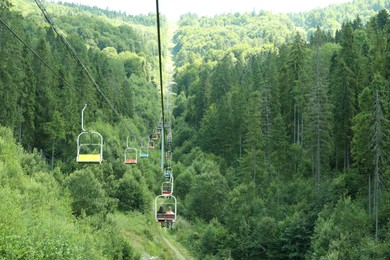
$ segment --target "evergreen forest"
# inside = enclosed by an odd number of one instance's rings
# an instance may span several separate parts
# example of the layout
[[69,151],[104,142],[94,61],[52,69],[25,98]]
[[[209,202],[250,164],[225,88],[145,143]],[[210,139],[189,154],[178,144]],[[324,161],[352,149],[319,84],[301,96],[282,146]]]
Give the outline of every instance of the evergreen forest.
[[[390,194],[389,183],[390,161],[390,3],[382,0],[356,0],[300,13],[276,14],[261,10],[245,13],[230,13],[206,17],[191,13],[184,14],[176,24],[160,15],[161,41],[158,41],[156,13],[133,16],[125,13],[68,3],[33,0],[0,0],[0,259],[390,259]],[[173,171],[176,220],[171,228],[164,227],[155,220],[155,198],[161,194],[167,165]],[[78,164],[79,134],[83,132],[99,132],[103,139],[101,164]],[[127,148],[136,147],[138,151],[148,146],[148,155],[139,154],[137,164],[124,164]],[[168,133],[156,137],[156,130]]]

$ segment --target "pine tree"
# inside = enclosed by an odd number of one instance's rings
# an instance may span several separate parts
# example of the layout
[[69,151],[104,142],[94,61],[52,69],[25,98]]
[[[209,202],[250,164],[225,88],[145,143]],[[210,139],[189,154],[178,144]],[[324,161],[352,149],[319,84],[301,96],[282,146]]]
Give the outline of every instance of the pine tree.
[[[357,169],[360,174],[368,175],[368,181],[370,184],[371,180],[372,164],[373,158],[370,151],[372,149],[371,138],[370,134],[371,130],[370,128],[373,122],[372,117],[372,105],[374,102],[374,94],[371,88],[368,85],[362,92],[359,96],[359,108],[360,112],[353,118],[353,124],[352,128],[353,134],[352,144],[351,150],[353,158],[353,166]],[[369,207],[369,212],[371,212],[371,207]],[[369,191],[371,190],[369,187]]]
[[269,158],[273,141],[272,142],[271,132],[273,127],[273,120],[280,112],[279,90],[277,86],[276,76],[277,74],[275,60],[275,53],[258,53],[251,55],[248,64],[250,70],[250,74],[244,76],[251,78],[251,82],[247,82],[250,84],[251,92],[256,90],[261,91],[262,104],[261,109],[261,125],[264,134],[265,148],[265,156]]
[[361,111],[354,119],[354,126],[353,153],[356,166],[362,173],[368,176],[368,207],[369,213],[374,215],[375,221],[375,231],[377,239],[379,226],[379,210],[380,194],[381,188],[384,182],[384,174],[386,167],[386,155],[384,152],[388,144],[387,137],[388,120],[385,119],[384,108],[385,108],[382,96],[387,92],[382,92],[385,87],[385,82],[382,76],[376,74],[372,83],[369,87],[365,88],[359,97],[359,107]]
[[373,134],[373,138],[374,168],[374,188],[373,209],[375,217],[375,238],[378,239],[379,225],[379,214],[380,194],[381,186],[384,180],[383,176],[384,174],[385,156],[384,151],[386,134],[385,133],[385,121],[382,109],[381,99],[378,90],[375,91],[374,112],[374,117],[375,119],[373,127],[372,125],[374,136]]
[[351,24],[347,23],[343,28],[341,43],[342,48],[340,54],[333,58],[333,63],[330,71],[331,79],[331,91],[333,95],[335,123],[334,131],[335,135],[335,149],[336,163],[335,167],[346,170],[350,167],[351,161],[350,151],[351,147],[352,133],[351,129],[353,116],[356,114],[357,100],[357,78],[359,78],[356,68],[357,61],[354,41],[354,37]]
[[[34,74],[35,78],[34,83],[36,84],[35,89],[35,103],[34,124],[35,128],[34,139],[34,146],[44,150],[44,152],[48,152],[51,147],[50,139],[47,132],[45,130],[45,124],[51,121],[53,116],[55,100],[55,90],[54,86],[57,84],[53,77],[53,73],[39,60],[35,57],[33,61],[35,65],[34,68]],[[44,39],[40,39],[36,49],[39,56],[49,64],[52,64],[51,60],[50,47]]]
[[121,87],[121,91],[123,94],[121,95],[122,99],[120,107],[120,112],[124,115],[130,118],[133,118],[134,116],[134,99],[135,99],[134,95],[134,91],[131,87],[128,80],[124,80],[122,83]]
[[31,151],[32,148],[35,129],[34,121],[35,107],[35,100],[36,96],[35,91],[36,86],[35,82],[35,78],[33,69],[32,58],[31,52],[25,47],[23,50],[23,55],[24,61],[22,67],[24,74],[23,80],[20,89],[21,93],[20,100],[20,105],[23,111],[23,122],[21,122],[19,130],[19,142],[26,148]]
[[229,53],[220,61],[213,71],[213,75],[211,81],[211,88],[208,97],[208,104],[214,103],[221,99],[226,93],[228,93],[232,86],[238,85],[239,81],[239,77],[235,68],[235,62],[237,62],[237,58],[235,57],[233,53]]
[[312,85],[307,96],[307,105],[305,113],[305,120],[306,124],[305,135],[305,147],[312,156],[311,160],[314,171],[316,189],[319,188],[321,177],[321,171],[323,168],[327,168],[331,149],[331,133],[333,124],[332,117],[332,112],[330,102],[328,98],[329,96],[328,86],[326,78],[328,71],[328,66],[324,59],[326,59],[320,45],[315,45],[312,57]]
[[[22,63],[22,59],[16,59],[15,57],[22,57],[22,46],[5,27],[1,23],[0,28],[0,107],[0,124],[10,127],[12,129],[17,130],[22,120],[22,111],[20,105],[20,92],[19,85],[23,78]],[[0,14],[2,17],[12,29],[13,31],[18,33],[22,31],[22,26],[24,22],[23,18],[18,14],[14,14],[7,9],[11,6],[7,1],[0,6]]]
[[261,113],[262,109],[261,94],[259,91],[255,91],[249,98],[244,115],[243,121],[246,129],[246,133],[244,137],[244,149],[245,153],[241,160],[241,171],[244,173],[243,180],[249,181],[249,180],[255,183],[260,183],[261,179],[259,181],[259,175],[262,175],[264,167],[264,153],[263,155],[264,147],[263,132],[261,128]]
[[293,101],[293,119],[292,123],[293,129],[293,142],[299,144],[303,144],[303,134],[302,136],[304,126],[303,117],[303,113],[305,105],[305,96],[306,92],[305,87],[304,73],[305,53],[305,43],[299,33],[297,33],[292,44],[289,58],[288,62],[289,70],[291,74],[292,84],[291,88]]

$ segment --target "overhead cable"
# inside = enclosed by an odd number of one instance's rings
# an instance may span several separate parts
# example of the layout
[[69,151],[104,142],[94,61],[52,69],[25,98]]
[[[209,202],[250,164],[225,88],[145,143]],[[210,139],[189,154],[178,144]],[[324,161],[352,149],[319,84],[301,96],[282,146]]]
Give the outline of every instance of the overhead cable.
[[77,91],[73,88],[71,84],[69,83],[62,77],[42,58],[19,36],[13,29],[0,18],[0,22],[14,35],[17,39],[31,51],[44,65],[54,74],[63,82],[64,82],[67,87],[77,94]]
[[66,39],[59,31],[57,26],[45,8],[40,0],[35,0],[36,3],[44,15],[46,19],[51,26],[55,32],[60,38],[62,41],[71,52],[82,67],[93,84],[98,91],[103,97],[109,105],[114,112],[123,123],[128,130],[132,133],[137,140],[141,143],[142,140],[139,139],[131,128],[124,120],[121,115],[117,110],[109,99],[104,93],[96,82],[95,80],[81,60],[75,51]]

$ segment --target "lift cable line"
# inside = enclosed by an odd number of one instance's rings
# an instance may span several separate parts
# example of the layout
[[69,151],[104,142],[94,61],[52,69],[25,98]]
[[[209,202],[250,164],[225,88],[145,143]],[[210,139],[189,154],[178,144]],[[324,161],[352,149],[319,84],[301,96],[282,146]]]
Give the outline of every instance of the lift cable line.
[[140,143],[141,141],[136,135],[129,125],[125,122],[121,115],[117,110],[109,99],[104,93],[96,82],[95,80],[72,47],[62,34],[59,32],[58,27],[54,22],[53,20],[45,8],[40,0],[35,0],[36,3],[40,10],[41,10],[47,21],[51,26],[55,32],[60,38],[61,40],[71,52],[78,62],[82,67],[93,84],[98,91],[103,97],[109,105],[114,112],[122,122],[125,126],[133,135]]
[[31,51],[44,65],[54,74],[70,89],[76,94],[77,94],[77,92],[73,86],[69,83],[54,70],[44,59],[40,57],[38,53],[34,52],[36,51],[30,47],[14,30],[6,23],[0,18],[0,22],[14,35],[17,39]]
[[159,66],[160,85],[161,107],[162,119],[161,140],[161,168],[164,169],[164,138],[165,140],[164,133],[165,122],[164,111],[164,103],[163,84],[162,63],[161,39],[160,24],[159,6],[159,2],[160,1],[156,0],[156,12],[157,28],[158,46]]
[[162,53],[161,48],[162,50],[161,44],[161,40],[160,23],[159,6],[159,2],[160,1],[156,0],[156,11],[157,27],[158,47],[159,63],[159,67],[160,85],[161,105],[162,113],[162,117],[163,127],[165,122],[164,113],[164,101],[163,87],[163,83],[162,64]]

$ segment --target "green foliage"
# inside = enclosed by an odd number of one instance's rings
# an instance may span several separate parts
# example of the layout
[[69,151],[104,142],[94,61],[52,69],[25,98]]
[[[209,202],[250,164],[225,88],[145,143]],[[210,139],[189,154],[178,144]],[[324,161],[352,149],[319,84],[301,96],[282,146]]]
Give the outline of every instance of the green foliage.
[[[389,14],[384,9],[375,15],[373,11],[388,6],[382,3],[356,1],[345,5],[343,18],[339,18],[339,5],[298,14],[276,15],[263,11],[241,14],[226,14],[213,17],[199,17],[193,14],[184,15],[174,36],[173,60],[176,66],[173,90],[178,93],[173,111],[175,196],[179,198],[180,214],[172,234],[179,237],[199,258],[248,259],[386,259],[389,254],[389,196],[385,181],[389,167],[383,152],[388,150],[389,142],[385,135],[389,118],[389,84]],[[0,123],[12,130],[0,128],[0,258],[37,258],[106,259],[140,258],[127,241],[141,244],[142,251],[163,247],[164,241],[152,229],[151,206],[152,194],[160,192],[162,178],[156,150],[150,152],[150,159],[140,160],[136,167],[123,164],[123,151],[130,127],[137,137],[148,136],[161,115],[157,90],[157,51],[154,15],[136,17],[77,5],[48,3],[48,10],[69,42],[98,84],[99,90],[30,2],[22,0],[0,3],[1,16],[71,87],[57,77],[9,33],[4,26],[0,25]],[[89,104],[85,119],[86,127],[104,135],[104,163],[98,166],[77,165],[74,160],[76,149],[75,139],[80,131],[80,111],[85,103]],[[167,54],[168,39],[163,38],[164,60]],[[130,143],[137,148],[140,144],[132,133]],[[375,161],[375,190],[370,184]],[[371,215],[371,200],[375,205],[376,220]],[[136,237],[143,234],[149,241],[138,242]],[[116,208],[135,218],[115,213]],[[14,144],[13,138],[17,139],[21,146]],[[26,154],[21,147],[34,153]],[[167,30],[164,18],[162,30]],[[374,225],[378,234],[374,240]],[[119,118],[111,105],[120,113]]]
[[257,193],[259,192],[253,182],[249,184],[241,184],[228,193],[228,200],[225,206],[223,220],[228,231],[233,232],[232,240],[229,244],[229,247],[232,252],[232,257],[235,259],[244,256],[247,258],[267,258],[267,251],[269,251],[273,242],[273,235],[276,230],[276,221],[272,217],[268,217],[265,208],[264,202]]
[[104,191],[100,182],[98,181],[93,172],[92,169],[85,169],[76,171],[69,176],[66,180],[66,186],[69,190],[72,198],[73,198],[72,204],[72,208],[73,212],[76,216],[86,215],[86,216],[98,214],[103,215],[107,214],[107,196]]
[[362,242],[364,242],[364,238],[369,234],[369,218],[367,213],[365,213],[363,209],[349,198],[340,199],[335,208],[331,207],[326,207],[319,215],[315,228],[313,236],[313,259],[324,257],[336,256],[338,258],[359,258],[360,256],[358,252]]
[[[17,259],[21,258],[32,259],[92,259],[107,258],[134,259],[137,255],[132,247],[125,241],[112,222],[107,222],[103,224],[100,216],[78,220],[72,215],[72,199],[69,193],[64,190],[54,176],[46,172],[47,166],[45,162],[41,160],[38,153],[27,154],[14,142],[11,131],[0,126],[0,152],[1,183],[0,196],[1,201],[0,208],[0,258],[9,259]],[[67,178],[67,182],[71,179],[83,181],[89,176],[79,172]],[[99,187],[93,178],[88,184]]]
[[151,198],[145,195],[146,187],[137,182],[137,181],[133,176],[129,174],[125,174],[119,181],[117,190],[116,197],[119,201],[118,202],[118,210],[129,211],[136,210],[145,213],[148,204],[149,204],[147,200]]
[[373,102],[374,95],[369,88],[365,88],[362,92],[359,97],[359,104],[361,108],[361,112],[354,117],[354,123],[353,130],[355,134],[354,135],[352,151],[354,158],[355,164],[359,166],[358,168],[360,172],[368,173],[372,165],[373,160],[372,156],[369,156],[372,146],[371,142],[372,134],[367,134],[371,132],[371,127],[373,120],[371,111]]
[[210,221],[216,217],[219,221],[222,217],[222,211],[225,199],[225,193],[227,192],[228,188],[226,180],[219,172],[217,165],[216,165],[210,161],[202,161],[201,174],[196,176],[193,182],[190,190],[186,197],[186,214],[189,219],[196,219],[198,218],[206,221]]
[[[214,50],[225,50],[238,44],[246,43],[252,46],[258,46],[267,43],[273,43],[277,45],[283,44],[287,40],[292,38],[293,32],[293,25],[285,15],[275,15],[263,11],[257,14],[253,14],[247,13],[240,15],[229,14],[221,15],[212,18],[204,17],[200,17],[193,15],[184,16],[180,22],[180,27],[174,35],[174,41],[175,45],[174,50],[176,67],[181,67],[185,64],[185,60],[198,54],[206,58]],[[194,33],[198,34],[196,38],[190,38]]]
[[321,27],[325,31],[333,34],[340,29],[343,23],[354,20],[358,15],[360,20],[365,23],[380,10],[385,8],[389,9],[389,4],[385,1],[373,1],[359,0],[357,1],[344,3],[335,5],[331,5],[325,8],[319,8],[309,11],[297,13],[290,13],[288,16],[296,26],[304,28],[308,33],[308,35],[315,33],[317,27]]
[[[145,132],[143,118],[149,126],[157,121],[159,114],[155,112],[158,106],[157,97],[152,81],[156,76],[157,60],[154,56],[155,44],[151,44],[151,39],[155,39],[154,23],[146,22],[149,18],[141,17],[138,24],[137,18],[119,14],[114,15],[124,22],[120,25],[107,18],[113,13],[87,8],[47,3],[47,10],[74,51],[78,55],[77,59],[54,31],[43,24],[45,20],[37,7],[23,0],[14,0],[14,6],[9,10],[8,2],[4,2],[2,12],[7,23],[44,61],[46,65],[25,46],[20,43],[2,24],[1,35],[0,90],[4,95],[0,96],[1,123],[15,130],[15,134],[23,147],[31,151],[36,147],[43,156],[52,162],[52,170],[56,165],[67,172],[72,172],[74,168],[75,139],[80,131],[80,111],[86,102],[90,105],[84,121],[88,126],[99,117],[109,124],[116,124],[121,120],[126,120],[112,111],[111,104],[122,116],[130,118],[138,117],[133,130]],[[80,59],[91,75],[85,73],[83,68],[79,63]],[[90,81],[89,76],[93,76],[95,82]],[[109,97],[111,105],[104,98]],[[90,13],[95,13],[97,17],[92,17]],[[113,151],[114,157],[119,155]],[[56,77],[55,72],[62,78]],[[163,29],[166,24],[162,23]]]
[[305,109],[304,115],[304,119],[307,123],[304,132],[308,152],[312,155],[312,166],[315,170],[315,175],[316,185],[319,186],[321,179],[321,170],[329,168],[329,160],[332,149],[332,142],[333,117],[331,104],[329,98],[329,91],[325,81],[329,66],[330,65],[324,62],[330,58],[326,56],[330,51],[325,48],[332,48],[333,51],[332,45],[324,45],[324,48],[317,47],[312,55],[312,67],[315,72],[313,72],[314,77],[310,84],[307,96],[308,105]]
[[278,223],[279,224],[277,228],[279,233],[278,236],[279,241],[276,241],[276,244],[280,246],[278,251],[273,253],[282,258],[297,259],[303,259],[303,257],[308,250],[310,245],[310,241],[311,231],[310,223],[305,215],[295,212],[292,216],[286,217],[283,221]]
[[227,231],[215,218],[205,227],[200,240],[200,256],[205,259],[211,258],[230,259],[230,254],[229,250],[227,250],[226,246],[229,242],[229,236]]
[[176,177],[175,178],[174,191],[176,195],[177,193],[177,197],[182,198],[184,199],[190,191],[194,181],[195,177],[195,171],[193,167],[188,167]]
[[[387,62],[388,52],[386,43],[389,37],[386,32],[389,17],[386,10],[371,19],[366,15],[383,3],[357,17],[323,20],[319,10],[287,16],[309,30],[288,31],[283,41],[267,38],[273,20],[262,24],[265,28],[261,40],[251,37],[264,27],[248,29],[262,19],[268,17],[268,13],[224,15],[206,18],[191,14],[182,17],[174,38],[175,46],[173,50],[176,68],[175,79],[177,84],[174,89],[180,94],[176,105],[177,157],[187,168],[177,180],[184,187],[177,190],[185,199],[185,215],[196,227],[191,227],[199,234],[210,231],[211,216],[206,217],[211,208],[201,212],[200,201],[212,201],[225,182],[229,185],[221,200],[224,216],[213,215],[232,236],[223,246],[206,256],[199,236],[185,238],[194,240],[193,250],[203,257],[224,257],[251,259],[358,258],[362,255],[375,255],[372,250],[377,246],[379,259],[386,254],[384,232],[388,230],[386,214],[388,208],[382,180],[386,179],[383,169],[389,168],[383,152],[389,144],[385,133],[388,119]],[[379,240],[373,243],[373,220],[362,208],[372,210],[380,201],[377,232]],[[220,177],[215,176],[206,182],[203,166],[209,164],[209,158],[218,163]],[[373,146],[379,158],[375,181],[379,175],[381,193],[373,193],[373,177],[367,178],[374,170]],[[369,1],[365,3],[358,2],[343,5],[353,13],[376,4]],[[363,225],[361,233],[354,233],[352,225],[345,224],[345,233],[338,224],[351,218],[356,225]],[[379,117],[381,131],[376,131],[376,141],[380,140],[380,147],[373,141],[373,122]],[[332,17],[340,11],[336,5],[325,9],[323,16]],[[333,234],[323,248],[321,230]],[[373,113],[374,89],[380,90],[376,105],[376,118]],[[330,222],[324,216],[334,205],[338,205]],[[240,26],[234,33],[225,33],[225,28],[234,28]],[[348,201],[348,210],[340,206],[341,201]],[[209,224],[199,224],[198,217]],[[213,190],[208,186],[208,182],[214,185]],[[274,44],[266,44],[268,40]]]

